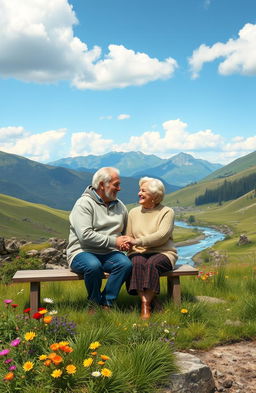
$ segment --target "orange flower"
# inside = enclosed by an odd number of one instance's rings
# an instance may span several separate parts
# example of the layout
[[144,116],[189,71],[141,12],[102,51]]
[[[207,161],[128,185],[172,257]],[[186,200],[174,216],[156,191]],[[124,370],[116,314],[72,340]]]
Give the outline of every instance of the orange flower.
[[63,358],[61,356],[57,355],[55,357],[51,359],[54,364],[57,365],[59,365],[62,361],[63,363]]
[[47,316],[43,318],[43,322],[46,324],[50,324],[52,320],[52,316],[48,315],[50,316]]
[[57,343],[52,344],[50,345],[50,349],[53,351],[57,351],[59,348],[59,344]]
[[50,359],[47,359],[44,363],[45,366],[50,366],[51,362],[52,363]]
[[24,363],[23,368],[25,372],[32,370],[34,366],[34,363],[30,362],[32,361],[28,361]]
[[185,308],[183,308],[179,311],[183,314],[187,314],[188,312],[189,311]]
[[14,377],[14,373],[12,372],[8,372],[3,379],[6,381],[11,381]]
[[76,373],[76,369],[77,370],[75,365],[71,364],[69,365],[67,365],[66,368],[67,373],[71,375]]
[[73,352],[73,349],[67,345],[59,348],[61,349],[61,350],[66,353],[70,353]]
[[48,359],[52,359],[56,356],[58,355],[54,352],[53,352],[48,355]]
[[91,352],[92,357],[93,356],[96,356],[97,354],[97,352],[95,351],[93,352]]
[[100,365],[104,365],[106,363],[103,361],[98,361],[99,366]]
[[111,358],[106,355],[100,355],[101,359],[104,361],[105,361],[110,359]]

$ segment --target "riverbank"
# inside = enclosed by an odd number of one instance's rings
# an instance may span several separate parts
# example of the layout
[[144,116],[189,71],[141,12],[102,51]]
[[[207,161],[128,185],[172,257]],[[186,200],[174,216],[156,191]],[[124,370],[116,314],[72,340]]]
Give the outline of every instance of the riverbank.
[[176,247],[180,247],[187,246],[199,243],[199,242],[205,238],[205,236],[206,235],[202,234],[198,236],[197,237],[192,239],[188,239],[184,241],[176,242],[175,245]]

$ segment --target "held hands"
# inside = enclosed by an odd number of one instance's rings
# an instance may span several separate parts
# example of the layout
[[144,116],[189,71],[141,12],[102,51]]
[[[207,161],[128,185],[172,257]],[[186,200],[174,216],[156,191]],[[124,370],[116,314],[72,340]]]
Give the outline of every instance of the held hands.
[[132,247],[132,246],[136,244],[135,241],[135,239],[129,236],[118,236],[116,240],[116,245],[119,250],[124,251],[129,251]]

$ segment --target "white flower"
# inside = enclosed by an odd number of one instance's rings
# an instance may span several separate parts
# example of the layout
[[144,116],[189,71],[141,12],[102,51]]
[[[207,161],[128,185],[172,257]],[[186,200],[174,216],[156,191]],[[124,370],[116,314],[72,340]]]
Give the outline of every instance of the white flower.
[[168,329],[164,329],[164,333],[167,333],[168,335],[169,331]]
[[57,310],[53,310],[48,313],[50,315],[54,315],[58,313],[58,311]]
[[100,377],[101,375],[102,374],[98,371],[95,371],[90,374],[94,377]]
[[134,328],[138,325],[135,323],[131,326]]
[[45,303],[52,304],[54,303],[53,299],[49,298],[44,298],[43,300]]

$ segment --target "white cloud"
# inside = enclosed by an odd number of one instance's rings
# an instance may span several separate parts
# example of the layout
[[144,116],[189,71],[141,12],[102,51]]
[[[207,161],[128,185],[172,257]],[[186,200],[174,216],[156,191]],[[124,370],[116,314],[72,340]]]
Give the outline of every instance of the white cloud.
[[109,52],[103,56],[100,47],[94,46],[90,51],[86,44],[74,35],[73,27],[78,21],[72,6],[65,0],[0,0],[0,75],[5,78],[12,77],[24,81],[42,83],[51,83],[63,80],[67,80],[78,89],[105,89],[120,88],[132,85],[142,85],[154,80],[170,78],[177,67],[176,61],[171,58],[161,61],[155,58],[151,58],[145,53],[137,53],[120,45],[109,45]]
[[194,50],[192,55],[189,59],[189,63],[191,68],[193,78],[198,77],[204,63],[213,61],[219,58],[225,58],[219,65],[218,70],[220,74],[225,75],[235,74],[250,75],[256,75],[256,25],[248,23],[238,32],[239,38],[235,39],[230,39],[225,43],[216,42],[212,47],[202,44],[198,49]]
[[[0,129],[0,135],[2,135],[2,131],[4,131],[3,134],[9,134],[8,138],[0,140],[0,150],[5,152],[19,155],[24,156],[37,161],[46,161],[50,159],[52,154],[56,153],[60,144],[66,133],[66,129],[52,130],[37,134],[30,134],[23,129],[23,127],[9,127]],[[9,130],[9,133],[5,132]]]
[[76,133],[73,133],[71,139],[71,147],[70,156],[84,156],[90,154],[100,155],[110,151],[113,144],[113,140],[102,138],[102,135],[94,132],[80,132]]
[[111,115],[108,115],[104,116],[100,116],[100,120],[111,120],[113,117]]
[[117,117],[118,120],[125,120],[130,118],[131,116],[128,114],[119,114]]

